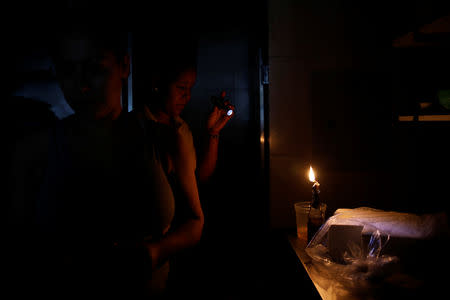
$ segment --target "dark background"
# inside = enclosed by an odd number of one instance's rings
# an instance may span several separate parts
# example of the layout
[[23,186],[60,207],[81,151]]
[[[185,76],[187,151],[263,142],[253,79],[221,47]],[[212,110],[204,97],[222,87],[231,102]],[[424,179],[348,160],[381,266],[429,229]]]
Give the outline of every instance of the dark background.
[[[99,21],[114,20],[132,33],[133,61],[133,100],[144,99],[148,94],[145,65],[157,57],[149,55],[161,36],[171,33],[176,41],[187,33],[198,37],[198,77],[191,101],[182,115],[191,127],[196,144],[200,144],[205,120],[210,108],[209,98],[224,89],[236,108],[236,114],[221,133],[217,171],[209,183],[199,187],[206,220],[203,239],[197,247],[178,257],[174,265],[175,285],[181,294],[203,296],[207,298],[246,298],[257,295],[278,294],[279,298],[298,290],[313,291],[312,284],[305,276],[284,236],[285,228],[274,227],[270,218],[268,137],[270,124],[269,111],[286,105],[282,99],[267,99],[269,85],[261,85],[260,78],[261,63],[268,64],[268,1],[177,2],[115,3],[102,1],[87,5],[85,1],[60,1],[29,4],[24,1],[8,10],[16,17],[13,23],[5,24],[4,46],[7,76],[4,92],[4,110],[9,130],[6,135],[9,141],[45,126],[54,117],[48,110],[53,109],[57,118],[71,113],[54,83],[46,53],[47,32],[63,20],[63,12],[56,10],[69,6],[83,7],[78,13],[99,14]],[[436,88],[449,85],[449,49],[391,49],[392,40],[449,13],[449,4],[433,1],[387,1],[364,3],[360,1],[330,1],[328,9],[344,20],[345,40],[335,42],[345,46],[353,60],[351,68],[316,70],[311,74],[312,125],[314,134],[312,139],[313,159],[318,169],[340,172],[365,172],[374,180],[353,190],[354,194],[338,193],[331,195],[324,184],[323,196],[332,207],[372,205],[378,208],[422,213],[448,210],[449,189],[448,124],[407,125],[393,122],[397,113],[416,109],[419,94],[431,98]],[[312,39],[321,41],[320,22],[315,22],[316,16],[310,15]],[[266,143],[260,144],[262,114],[264,118]],[[28,99],[10,98],[11,94],[19,93]],[[352,192],[351,183],[340,189]],[[272,75],[286,81],[288,75]],[[261,114],[260,100],[266,104]],[[358,192],[363,189],[365,197],[360,198]],[[21,12],[27,9],[31,16]],[[261,88],[265,97],[261,100]]]

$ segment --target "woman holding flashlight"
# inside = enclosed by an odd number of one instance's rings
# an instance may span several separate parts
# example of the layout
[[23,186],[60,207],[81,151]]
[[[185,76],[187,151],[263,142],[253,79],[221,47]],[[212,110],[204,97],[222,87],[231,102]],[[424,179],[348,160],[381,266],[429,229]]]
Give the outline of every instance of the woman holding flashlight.
[[195,60],[188,59],[175,61],[168,64],[163,68],[156,68],[157,72],[152,79],[152,96],[143,108],[143,118],[160,124],[160,149],[163,153],[165,169],[168,174],[175,174],[179,182],[184,188],[186,193],[197,194],[188,190],[197,188],[196,179],[201,183],[206,182],[214,172],[217,162],[219,138],[220,132],[234,114],[234,106],[224,100],[226,95],[224,91],[219,98],[215,97],[214,107],[206,122],[206,139],[204,148],[197,160],[197,153],[195,149],[192,134],[188,125],[180,116],[185,107],[191,99],[191,91],[196,81],[196,64]]
[[[180,116],[185,107],[191,99],[191,91],[196,81],[196,60],[182,59],[177,61],[166,62],[163,69],[153,67],[152,71],[157,73],[152,76],[152,92],[147,102],[137,111],[143,121],[152,124],[148,127],[155,129],[156,143],[163,168],[168,178],[174,194],[176,208],[172,228],[177,228],[178,224],[183,224],[185,220],[190,218],[189,210],[184,207],[185,203],[201,203],[199,196],[199,184],[204,183],[209,179],[215,170],[218,154],[219,136],[220,132],[234,114],[234,106],[224,100],[225,96],[224,91],[218,99],[220,103],[215,104],[206,121],[205,140],[202,146],[204,147],[198,156],[194,144],[192,133],[188,125]],[[186,266],[185,256],[174,260],[175,269],[171,267],[172,275],[170,282],[175,286],[186,283],[192,274],[191,266]]]

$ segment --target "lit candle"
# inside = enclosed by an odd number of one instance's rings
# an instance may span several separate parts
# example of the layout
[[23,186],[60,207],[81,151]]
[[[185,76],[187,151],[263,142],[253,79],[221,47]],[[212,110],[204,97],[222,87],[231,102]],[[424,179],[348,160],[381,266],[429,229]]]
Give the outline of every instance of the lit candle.
[[314,172],[311,166],[310,167],[309,175],[309,179],[312,183],[313,181],[312,192],[312,203],[311,205],[312,207],[317,209],[318,208],[320,203],[319,196],[320,191],[319,188],[320,185],[318,181],[315,180],[315,177]]

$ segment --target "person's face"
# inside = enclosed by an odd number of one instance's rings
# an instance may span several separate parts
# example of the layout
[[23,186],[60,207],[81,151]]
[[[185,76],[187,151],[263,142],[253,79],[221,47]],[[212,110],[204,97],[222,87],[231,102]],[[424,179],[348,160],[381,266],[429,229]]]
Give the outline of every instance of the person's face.
[[127,78],[129,71],[129,60],[127,56],[120,60],[110,51],[106,51],[97,46],[95,42],[85,37],[67,37],[60,43],[59,50],[59,55],[55,62],[56,71],[59,83],[67,101],[76,113],[84,115],[88,117],[97,119],[108,118],[116,119],[119,115],[121,111],[121,99],[122,79]]
[[186,105],[189,101],[191,97],[191,90],[195,84],[196,78],[196,72],[193,68],[182,72],[175,81],[168,85],[168,96],[165,103],[165,109],[167,114],[172,117],[175,117],[180,115]]

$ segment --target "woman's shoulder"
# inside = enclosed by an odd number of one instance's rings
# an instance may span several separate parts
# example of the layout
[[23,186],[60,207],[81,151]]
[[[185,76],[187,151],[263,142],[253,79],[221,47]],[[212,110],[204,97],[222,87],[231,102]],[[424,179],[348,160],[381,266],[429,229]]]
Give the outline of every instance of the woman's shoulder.
[[180,117],[175,117],[174,120],[175,126],[179,132],[183,135],[187,135],[192,136],[192,133],[190,128],[187,122],[186,122]]

